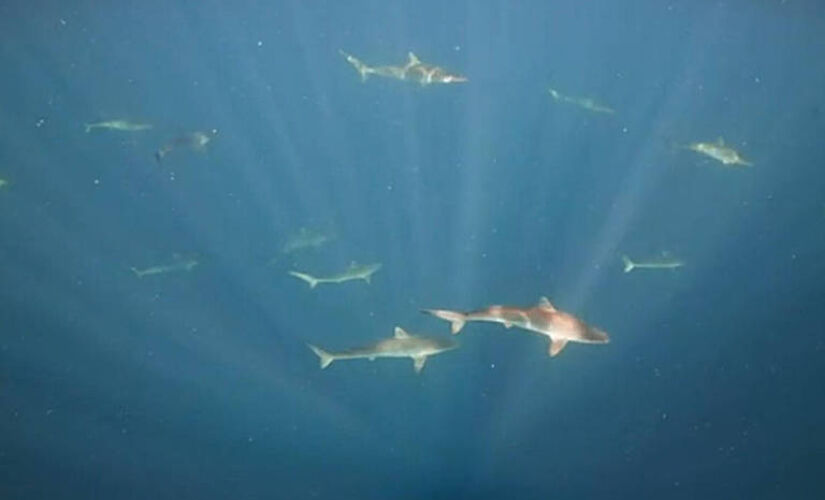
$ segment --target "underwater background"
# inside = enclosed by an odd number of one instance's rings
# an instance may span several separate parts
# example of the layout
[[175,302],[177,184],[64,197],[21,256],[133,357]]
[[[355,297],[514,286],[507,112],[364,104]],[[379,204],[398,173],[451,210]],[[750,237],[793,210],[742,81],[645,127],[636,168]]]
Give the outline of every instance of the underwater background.
[[[823,498],[825,455],[825,285],[825,5],[817,1],[575,1],[121,2],[12,1],[0,3],[0,265],[0,499],[445,498]],[[337,351],[390,337],[396,325],[431,337],[450,338],[449,324],[419,313],[422,308],[473,310],[497,303],[533,307],[541,297],[611,334],[609,345],[572,344],[550,359],[545,338],[491,324],[467,325],[459,349],[432,357],[417,376],[410,360],[340,361],[322,371],[307,342]],[[339,50],[372,64],[403,65],[411,50],[423,61],[467,77],[465,83],[427,85],[373,76],[363,82]],[[370,280],[309,287],[286,272],[338,273],[353,262],[384,265]],[[721,138],[754,166],[727,166],[686,146]],[[637,258],[679,258],[683,268],[622,271],[622,254]],[[116,119],[153,125],[149,131],[85,130],[84,124]],[[551,97],[549,87],[571,96],[588,96],[616,111],[605,114]],[[211,138],[203,149],[174,141],[197,130]],[[311,232],[323,240],[293,251],[284,245]],[[139,277],[130,269],[172,266],[172,272]],[[166,143],[176,147],[160,163],[153,157]],[[189,272],[174,265],[197,261]]]

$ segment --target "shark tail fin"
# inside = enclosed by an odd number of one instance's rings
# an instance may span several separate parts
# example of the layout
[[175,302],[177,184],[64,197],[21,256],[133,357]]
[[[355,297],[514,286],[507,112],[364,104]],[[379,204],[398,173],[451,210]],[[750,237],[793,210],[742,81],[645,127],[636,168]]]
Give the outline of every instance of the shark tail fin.
[[449,321],[451,325],[451,333],[454,335],[458,334],[464,326],[466,322],[466,315],[461,312],[448,310],[428,309],[423,309],[422,311],[444,320]]
[[320,368],[324,369],[330,365],[335,359],[333,355],[326,351],[320,348],[310,344],[307,344],[310,349],[319,357],[320,364]]
[[134,267],[131,267],[130,269],[138,278],[142,278],[143,274],[141,271]]
[[92,124],[87,124],[89,123],[85,124],[84,125],[86,134],[87,133],[88,133],[93,129]]
[[347,53],[340,49],[339,52],[358,72],[360,76],[362,82],[366,82],[368,75],[372,72],[372,68],[371,68],[355,57]]
[[635,267],[635,263],[626,255],[622,255],[622,260],[624,264],[624,273],[628,273],[632,271]]
[[295,271],[289,271],[289,274],[308,283],[311,289],[314,289],[318,284],[319,280],[316,278],[308,274]]

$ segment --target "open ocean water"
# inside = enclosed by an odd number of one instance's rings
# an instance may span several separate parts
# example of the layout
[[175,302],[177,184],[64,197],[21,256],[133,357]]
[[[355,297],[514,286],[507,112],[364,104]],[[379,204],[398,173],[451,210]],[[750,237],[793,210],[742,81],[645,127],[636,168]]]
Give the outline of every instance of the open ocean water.
[[[0,8],[0,499],[618,499],[825,499],[825,115],[825,4],[812,0],[648,1],[348,1],[7,1]],[[548,357],[548,338],[498,324],[470,322],[453,338],[448,323],[419,311],[430,308],[471,311],[497,304],[533,308],[544,295],[558,308],[610,334],[609,344],[569,343],[558,356]],[[337,360],[323,370],[308,343],[336,353],[391,338],[394,327],[461,347],[429,357],[418,375],[411,359]],[[325,277],[358,273],[351,263],[382,265],[369,279],[310,286],[289,271]],[[724,165],[701,148],[739,156],[747,165]],[[624,269],[623,255],[654,268]],[[449,83],[412,81],[426,77],[468,79]]]

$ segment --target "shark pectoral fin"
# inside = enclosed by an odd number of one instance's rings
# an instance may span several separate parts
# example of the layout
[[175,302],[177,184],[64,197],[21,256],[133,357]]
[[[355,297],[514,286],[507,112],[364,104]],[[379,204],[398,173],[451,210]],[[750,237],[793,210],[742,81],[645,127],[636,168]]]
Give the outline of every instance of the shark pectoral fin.
[[551,339],[549,349],[549,356],[553,357],[557,356],[564,348],[569,341],[565,339]]
[[426,362],[427,358],[427,356],[415,356],[413,357],[415,373],[420,373],[424,366]]
[[369,275],[363,278],[364,280],[367,284],[371,284],[371,276]]
[[396,326],[394,332],[394,337],[397,339],[402,339],[409,338],[410,336],[403,328]]

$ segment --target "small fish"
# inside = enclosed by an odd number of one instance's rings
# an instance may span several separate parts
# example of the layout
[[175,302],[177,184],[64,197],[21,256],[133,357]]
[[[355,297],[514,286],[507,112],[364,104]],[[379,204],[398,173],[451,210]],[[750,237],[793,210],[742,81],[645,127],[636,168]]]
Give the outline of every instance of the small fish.
[[725,145],[724,141],[721,137],[715,142],[699,142],[688,144],[685,148],[716,160],[727,166],[753,166],[753,163],[742,158],[739,152]]
[[93,129],[98,129],[96,128],[104,129],[128,132],[135,132],[149,130],[153,128],[152,124],[136,123],[130,122],[126,120],[111,120],[109,121],[104,121],[93,123],[89,123],[85,124],[85,130],[87,134]]
[[614,109],[598,103],[593,98],[567,96],[550,87],[549,92],[554,100],[574,105],[592,112],[610,114],[616,113]]
[[450,322],[451,326],[451,331],[454,335],[460,333],[466,322],[473,321],[490,322],[502,324],[509,329],[513,326],[549,337],[550,342],[548,352],[551,357],[558,355],[569,342],[604,344],[609,342],[609,337],[607,333],[597,328],[590,326],[575,316],[555,308],[546,297],[542,297],[536,306],[526,308],[495,305],[476,311],[466,312],[437,309],[425,309],[421,311]]
[[154,275],[167,274],[167,273],[184,271],[188,272],[195,268],[200,263],[194,259],[187,259],[185,260],[181,260],[170,264],[154,266],[142,269],[140,269],[133,267],[131,269],[135,275],[139,278],[146,276]]
[[642,262],[634,262],[626,254],[621,256],[624,266],[624,273],[629,273],[635,269],[676,269],[684,266],[686,264],[681,260],[667,257],[667,256],[658,259]]
[[440,339],[409,334],[400,327],[396,327],[392,338],[385,339],[371,345],[359,348],[350,349],[338,352],[330,352],[310,344],[307,346],[319,357],[321,370],[327,368],[333,361],[349,359],[368,359],[409,357],[413,360],[415,373],[420,373],[424,366],[428,357],[457,348],[459,344],[452,339]]
[[382,264],[378,263],[363,265],[359,265],[354,262],[343,272],[324,277],[317,277],[306,273],[290,270],[288,274],[308,283],[312,290],[319,284],[326,283],[342,283],[355,280],[362,280],[371,284],[371,276],[382,268]]

